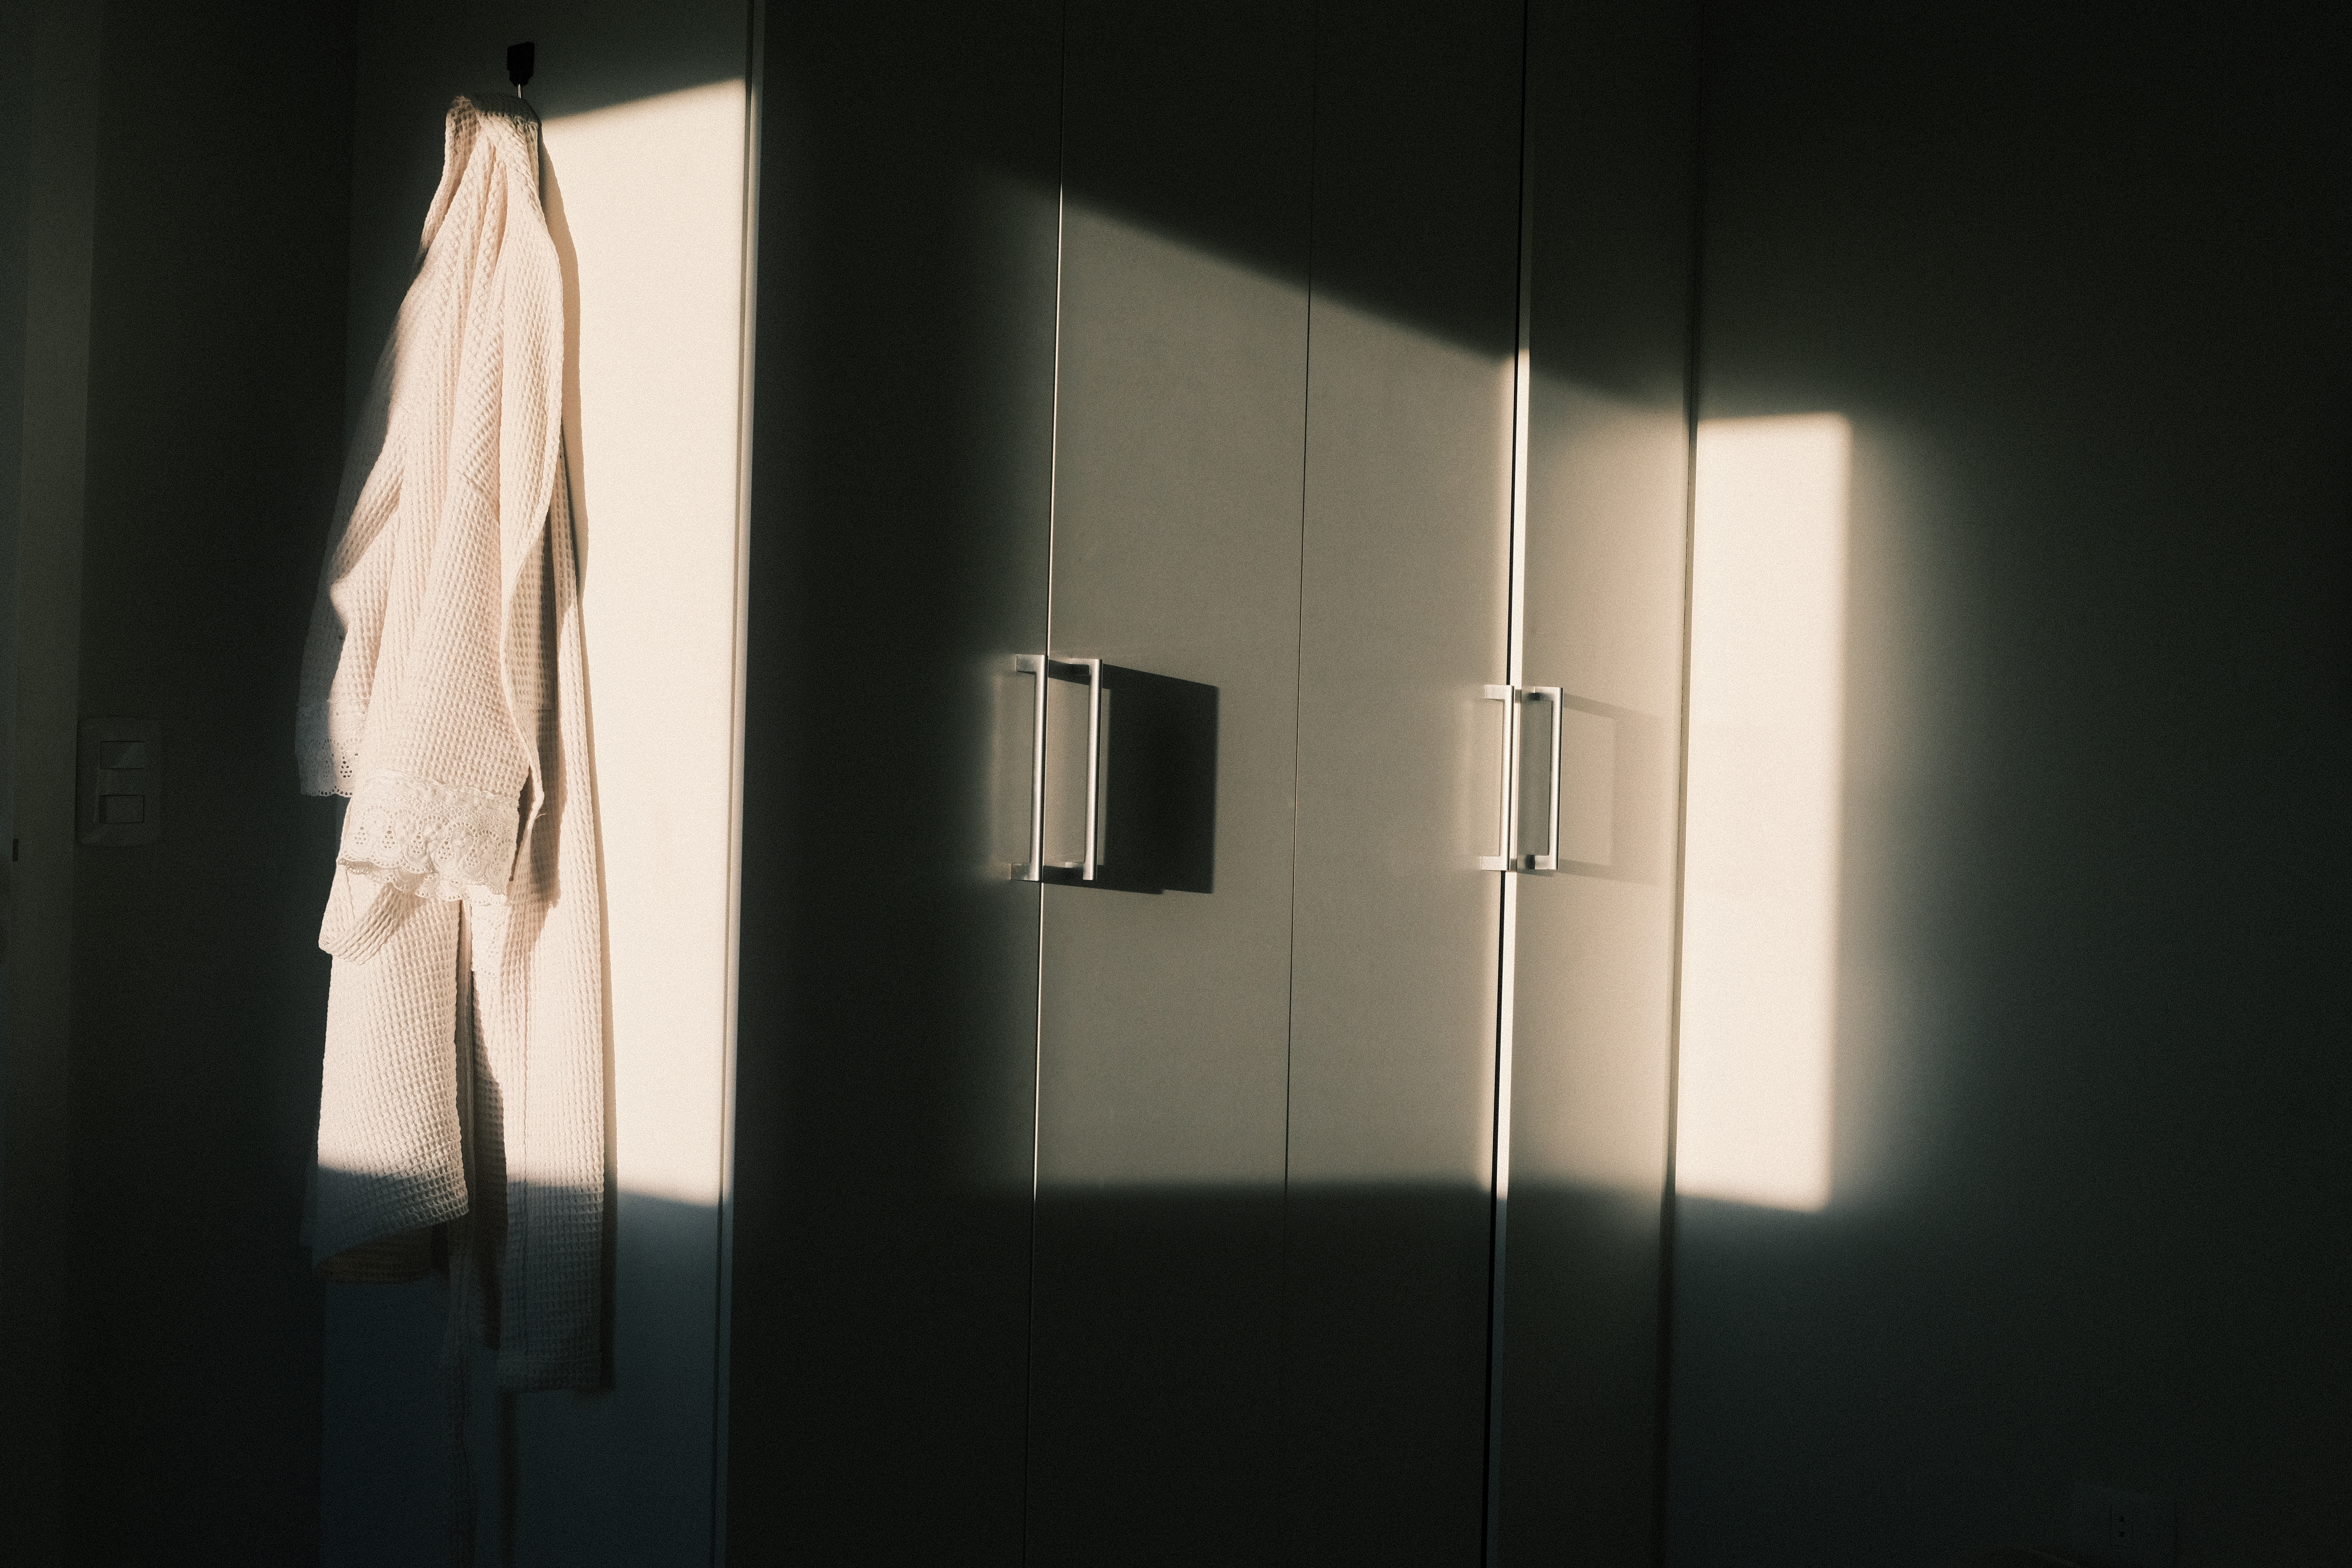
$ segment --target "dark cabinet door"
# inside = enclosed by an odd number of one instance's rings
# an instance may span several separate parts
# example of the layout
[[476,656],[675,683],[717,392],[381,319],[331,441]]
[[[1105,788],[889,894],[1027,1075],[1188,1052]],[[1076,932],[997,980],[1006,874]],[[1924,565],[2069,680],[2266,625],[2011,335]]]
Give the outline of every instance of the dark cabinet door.
[[[1249,1563],[1274,1560],[1281,1490],[1277,1428],[1301,480],[1307,353],[1308,6],[1288,1],[1150,7],[1087,0],[1068,11],[1051,650],[1056,660],[1107,660],[1097,885],[1045,888],[1028,1500],[1031,1561],[1043,1564]],[[1160,876],[1135,879],[1139,832],[1139,789],[1206,776],[1213,797],[1186,814],[1192,855],[1160,855]],[[1055,780],[1082,781],[1067,756],[1083,730],[1052,725]]]
[[1484,866],[1498,832],[1500,710],[1486,690],[1507,679],[1514,359],[1517,342],[1521,5],[1395,2],[1324,9],[1318,38],[1314,267],[1300,679],[1299,802],[1292,1018],[1285,1338],[1286,1562],[1305,1564],[1472,1564],[1482,1541],[1502,878]]
[[1507,1189],[1496,1387],[1496,1557],[1504,1565],[1565,1563],[1612,1568],[1654,1562],[1672,1052],[1689,439],[1685,405],[1695,172],[1695,7],[1675,0],[1650,5],[1538,5],[1530,13],[1528,397],[1519,681],[1559,689],[1558,869],[1515,877]]
[[747,1563],[1013,1564],[1022,1554],[1038,889],[1004,871],[998,717],[1011,660],[1045,637],[1055,271],[1059,6],[1006,0],[982,7],[880,3],[767,8],[762,116],[757,375],[753,445],[726,1509],[731,1560]]

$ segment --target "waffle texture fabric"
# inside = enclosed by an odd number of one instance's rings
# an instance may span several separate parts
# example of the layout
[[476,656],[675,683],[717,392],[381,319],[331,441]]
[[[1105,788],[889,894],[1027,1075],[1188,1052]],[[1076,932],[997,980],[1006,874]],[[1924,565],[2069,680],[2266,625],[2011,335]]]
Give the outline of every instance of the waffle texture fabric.
[[539,198],[535,129],[493,101],[457,99],[446,119],[445,167],[424,226],[418,271],[377,367],[346,466],[305,656],[296,731],[304,792],[349,797],[320,942],[333,959],[309,1240],[321,1273],[347,1279],[413,1278],[425,1268],[433,1226],[446,1224],[451,1263],[507,1388],[588,1387],[600,1381],[605,1149],[601,906],[573,526],[562,429],[564,332],[562,272]]

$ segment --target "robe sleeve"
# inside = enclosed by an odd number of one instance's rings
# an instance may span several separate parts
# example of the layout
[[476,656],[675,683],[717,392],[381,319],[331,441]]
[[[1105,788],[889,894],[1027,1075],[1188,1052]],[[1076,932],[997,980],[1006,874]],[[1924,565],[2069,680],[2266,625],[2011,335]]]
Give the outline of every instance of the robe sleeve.
[[543,795],[540,679],[548,657],[534,567],[541,552],[560,447],[562,338],[560,277],[544,226],[510,221],[525,170],[503,168],[489,183],[472,248],[452,279],[455,359],[448,419],[423,441],[393,432],[407,473],[400,484],[401,505],[433,509],[421,528],[401,531],[415,559],[394,564],[414,584],[393,585],[407,629],[395,668],[379,668],[369,698],[364,743],[337,858],[348,876],[420,900],[506,903],[521,823]]
[[297,763],[302,793],[314,795],[351,795],[383,626],[393,552],[387,527],[398,510],[400,466],[387,438],[395,334],[379,362],[346,465],[305,647],[297,716]]

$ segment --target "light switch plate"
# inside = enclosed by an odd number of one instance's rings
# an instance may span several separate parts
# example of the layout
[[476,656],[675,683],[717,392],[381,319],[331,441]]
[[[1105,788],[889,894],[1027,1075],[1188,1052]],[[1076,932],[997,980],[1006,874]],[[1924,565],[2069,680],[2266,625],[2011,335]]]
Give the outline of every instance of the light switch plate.
[[158,842],[163,835],[163,746],[160,723],[153,720],[98,718],[82,720],[79,729],[77,804],[79,842],[94,846],[131,846]]
[[2175,1568],[2175,1514],[2170,1499],[2079,1482],[2074,1489],[2070,1510],[2069,1544],[2077,1554],[2103,1568]]

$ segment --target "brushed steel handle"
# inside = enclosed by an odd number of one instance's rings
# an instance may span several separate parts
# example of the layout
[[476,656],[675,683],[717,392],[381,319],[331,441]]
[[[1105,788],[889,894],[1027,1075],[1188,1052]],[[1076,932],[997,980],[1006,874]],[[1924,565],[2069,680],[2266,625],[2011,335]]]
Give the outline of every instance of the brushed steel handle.
[[[1484,688],[1484,699],[1507,704],[1501,731],[1496,853],[1478,858],[1480,869],[1519,873],[1558,870],[1559,860],[1562,735],[1564,712],[1563,689],[1557,687],[1517,688],[1491,684]],[[1547,779],[1534,798],[1542,804],[1538,833],[1540,849],[1522,844],[1521,816],[1526,800],[1524,774],[1529,762],[1527,709],[1536,703],[1549,703],[1550,714],[1548,742],[1536,753],[1547,763]]]
[[1519,871],[1555,871],[1559,868],[1562,737],[1564,727],[1563,690],[1558,687],[1534,687],[1522,689],[1519,702],[1513,705],[1519,717],[1516,745],[1521,755],[1521,768],[1525,765],[1525,707],[1534,702],[1549,702],[1550,710],[1547,765],[1547,784],[1543,794],[1542,849],[1539,853],[1513,847]]
[[[1095,880],[1097,873],[1101,773],[1102,684],[1100,658],[1055,660],[1045,655],[1015,655],[1014,670],[1034,677],[1030,777],[1028,846],[1025,864],[1012,867],[1013,879],[1032,881]],[[1081,861],[1075,866],[1045,864],[1044,857],[1048,680],[1064,679],[1087,687],[1087,741],[1085,846]],[[1075,879],[1066,875],[1072,869],[1079,873]]]
[[1495,854],[1478,858],[1478,868],[1483,870],[1505,871],[1511,870],[1516,805],[1515,798],[1517,707],[1515,689],[1507,685],[1486,684],[1481,700],[1501,701],[1506,705],[1500,728],[1499,784],[1497,805],[1497,835]]
[[1086,668],[1088,686],[1087,785],[1086,794],[1086,829],[1080,880],[1091,882],[1096,879],[1097,868],[1098,816],[1100,804],[1102,704],[1101,659],[1087,658],[1067,662]]
[[1034,678],[1026,863],[1012,867],[1013,879],[1035,882],[1042,879],[1045,753],[1047,681],[1046,661],[1043,656],[1024,654],[1014,657],[1014,670]]

